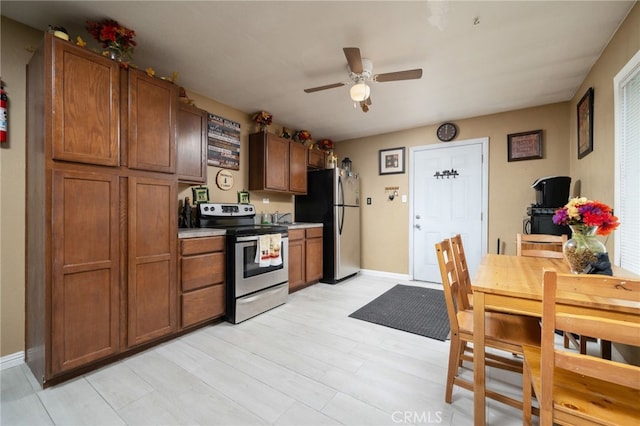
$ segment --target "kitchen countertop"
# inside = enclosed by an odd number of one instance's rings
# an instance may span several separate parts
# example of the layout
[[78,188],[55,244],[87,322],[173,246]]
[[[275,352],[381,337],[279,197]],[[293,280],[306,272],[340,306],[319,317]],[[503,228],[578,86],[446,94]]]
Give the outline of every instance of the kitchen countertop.
[[[226,235],[226,231],[224,229],[208,228],[178,228],[178,239],[187,238],[212,237],[213,236],[222,236]],[[288,227],[288,229],[297,229],[316,228],[324,226],[322,223],[315,223],[297,222],[292,223],[280,223],[279,225]]]
[[280,224],[286,226],[290,229],[299,229],[312,228],[323,227],[323,223],[311,223],[299,222],[296,222],[292,223],[284,223]]
[[194,238],[203,237],[222,236],[226,235],[226,230],[222,229],[208,228],[178,228],[178,238]]

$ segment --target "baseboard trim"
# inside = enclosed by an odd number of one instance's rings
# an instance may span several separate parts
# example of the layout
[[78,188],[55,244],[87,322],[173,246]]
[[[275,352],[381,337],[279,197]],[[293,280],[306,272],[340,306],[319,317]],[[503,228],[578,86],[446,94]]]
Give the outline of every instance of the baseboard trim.
[[411,279],[410,275],[406,274],[402,274],[383,271],[371,270],[363,269],[359,272],[363,275],[373,276],[399,280],[410,281]]
[[24,362],[24,351],[20,351],[13,354],[7,355],[0,358],[0,371],[13,367],[20,365]]

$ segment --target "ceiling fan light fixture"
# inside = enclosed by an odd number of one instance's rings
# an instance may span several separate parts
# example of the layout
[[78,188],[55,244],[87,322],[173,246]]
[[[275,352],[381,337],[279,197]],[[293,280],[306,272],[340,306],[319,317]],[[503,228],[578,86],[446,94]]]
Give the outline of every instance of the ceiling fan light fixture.
[[350,90],[350,94],[351,98],[354,102],[360,102],[366,100],[370,95],[370,87],[366,83],[362,82],[353,85]]

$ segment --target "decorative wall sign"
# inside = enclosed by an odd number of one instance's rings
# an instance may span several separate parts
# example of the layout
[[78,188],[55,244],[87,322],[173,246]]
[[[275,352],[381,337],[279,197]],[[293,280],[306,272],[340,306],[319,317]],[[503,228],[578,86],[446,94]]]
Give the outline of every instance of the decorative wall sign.
[[405,156],[405,147],[397,148],[389,149],[379,150],[379,175],[390,174],[401,174],[405,172],[404,160]]
[[208,138],[207,157],[209,165],[235,170],[239,170],[240,142],[240,124],[217,115],[208,113]]
[[515,161],[535,159],[542,159],[542,130],[536,130],[534,131],[523,132],[508,135],[508,162]]
[[225,191],[230,189],[233,187],[234,181],[233,175],[229,171],[225,170],[220,170],[216,176],[216,184],[220,189]]
[[589,88],[577,105],[577,143],[578,159],[582,158],[593,151],[593,116],[594,94],[594,88]]

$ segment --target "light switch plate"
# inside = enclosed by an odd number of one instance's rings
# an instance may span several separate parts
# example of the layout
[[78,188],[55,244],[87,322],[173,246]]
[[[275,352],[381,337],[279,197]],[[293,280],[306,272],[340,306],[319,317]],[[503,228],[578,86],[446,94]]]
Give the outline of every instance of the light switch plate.
[[404,193],[401,197],[401,199],[402,203],[406,203],[407,201],[407,195],[405,194]]

